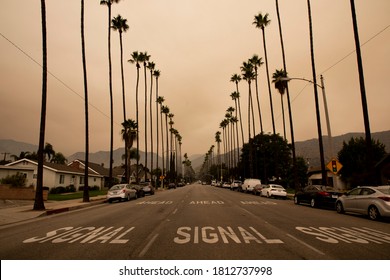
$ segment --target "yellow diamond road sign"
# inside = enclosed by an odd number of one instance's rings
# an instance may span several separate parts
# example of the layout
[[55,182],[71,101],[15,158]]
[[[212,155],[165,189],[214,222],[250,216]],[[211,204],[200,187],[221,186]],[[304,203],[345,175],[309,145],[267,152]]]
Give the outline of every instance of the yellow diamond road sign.
[[333,174],[337,174],[343,166],[342,165],[337,159],[332,159],[332,161],[331,159],[327,165],[327,167]]

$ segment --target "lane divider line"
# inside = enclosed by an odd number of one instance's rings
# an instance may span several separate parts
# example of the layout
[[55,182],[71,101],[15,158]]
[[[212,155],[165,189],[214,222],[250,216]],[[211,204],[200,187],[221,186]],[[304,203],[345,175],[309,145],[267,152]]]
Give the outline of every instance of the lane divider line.
[[148,251],[152,245],[159,235],[160,234],[155,234],[143,249],[140,253],[139,256],[139,257],[143,257]]

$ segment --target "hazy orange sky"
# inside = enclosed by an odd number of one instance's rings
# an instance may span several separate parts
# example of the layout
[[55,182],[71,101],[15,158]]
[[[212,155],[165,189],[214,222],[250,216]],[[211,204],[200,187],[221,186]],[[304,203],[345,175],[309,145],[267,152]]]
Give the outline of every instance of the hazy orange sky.
[[[260,12],[269,14],[271,22],[266,31],[270,76],[277,69],[283,68],[275,4],[275,0],[147,0],[141,1],[123,0],[113,6],[112,16],[120,15],[128,20],[130,28],[124,36],[125,79],[128,117],[135,119],[135,89],[136,67],[127,61],[133,51],[147,51],[161,72],[159,92],[174,115],[175,127],[183,137],[182,152],[190,154],[204,154],[214,142],[216,133],[228,107],[235,106],[230,96],[236,86],[229,81],[232,74],[240,72],[240,65],[254,54],[264,57],[261,33],[252,23],[255,15]],[[41,68],[25,54],[41,63],[41,31],[40,0],[28,1],[2,1],[0,13],[0,99],[1,139],[11,139],[34,144],[38,144],[41,103]],[[81,57],[80,22],[80,1],[47,0],[48,70],[59,79],[48,76],[48,100],[46,141],[52,144],[55,150],[68,156],[84,149],[84,97]],[[317,75],[324,75],[333,135],[364,131],[351,13],[350,0],[311,0]],[[390,0],[355,0],[362,51],[371,132],[390,130],[390,97],[387,83],[390,78]],[[107,37],[107,7],[99,5],[100,0],[87,0],[85,5],[86,47],[90,109],[90,152],[108,151],[110,138]],[[312,79],[307,0],[279,0],[289,77]],[[313,85],[297,80],[290,83],[295,135],[296,141],[317,138],[317,133]],[[120,136],[121,124],[123,120],[119,56],[119,37],[117,32],[112,32],[112,55],[114,102],[114,149],[124,146]],[[259,71],[259,86],[264,127],[266,133],[272,131],[265,66]],[[283,134],[280,96],[271,84],[277,133]],[[241,81],[240,88],[242,110],[246,113],[248,90],[247,82]],[[140,120],[140,148],[144,149],[144,121]],[[140,108],[143,108],[143,76],[140,78]],[[323,135],[326,129],[322,99],[320,95]],[[244,129],[246,130],[247,116],[243,114]],[[287,127],[288,140],[291,135]]]

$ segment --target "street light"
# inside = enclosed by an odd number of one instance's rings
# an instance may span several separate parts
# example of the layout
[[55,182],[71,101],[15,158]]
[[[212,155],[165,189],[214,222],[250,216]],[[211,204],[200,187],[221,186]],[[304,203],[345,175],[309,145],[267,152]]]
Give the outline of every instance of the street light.
[[[321,85],[318,84],[308,79],[303,78],[299,78],[281,77],[278,79],[281,81],[300,80],[308,82],[322,89],[323,98],[325,114],[327,126],[328,139],[329,143],[329,150],[330,158],[333,158],[334,154],[333,147],[333,141],[332,137],[331,130],[329,115],[326,96],[323,76],[321,75],[320,77],[321,81]],[[327,173],[325,169],[325,163],[324,159],[323,154],[324,153],[320,152],[322,174],[324,177],[324,173],[325,174],[327,178]],[[320,151],[323,151],[322,142],[319,138]],[[323,135],[319,135],[320,138]],[[335,182],[337,180],[334,180],[334,184]]]

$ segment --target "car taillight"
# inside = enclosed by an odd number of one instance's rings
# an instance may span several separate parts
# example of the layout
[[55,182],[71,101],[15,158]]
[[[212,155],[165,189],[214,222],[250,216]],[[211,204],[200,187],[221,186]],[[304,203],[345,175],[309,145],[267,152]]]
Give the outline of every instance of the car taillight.
[[319,195],[324,196],[330,196],[330,193],[326,192],[319,192]]
[[122,192],[125,193],[127,191],[123,189]]
[[383,200],[387,202],[390,202],[390,197],[378,197],[378,198]]

